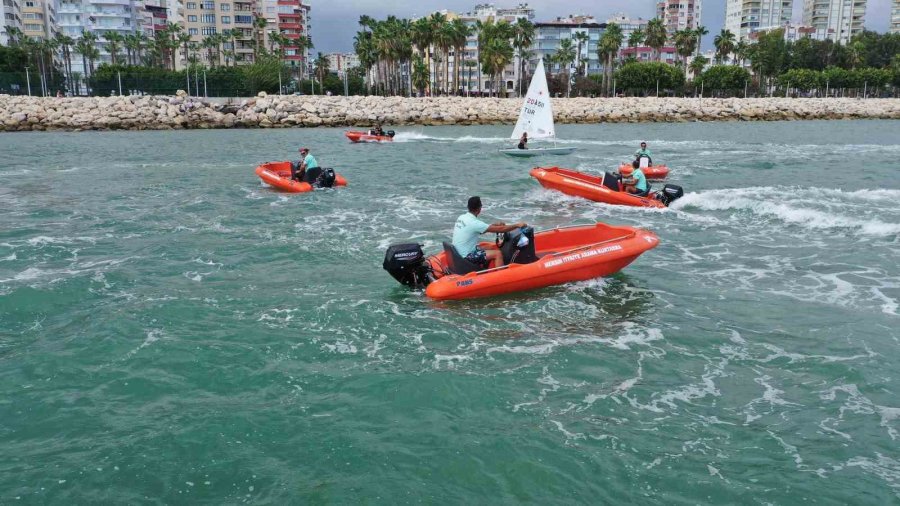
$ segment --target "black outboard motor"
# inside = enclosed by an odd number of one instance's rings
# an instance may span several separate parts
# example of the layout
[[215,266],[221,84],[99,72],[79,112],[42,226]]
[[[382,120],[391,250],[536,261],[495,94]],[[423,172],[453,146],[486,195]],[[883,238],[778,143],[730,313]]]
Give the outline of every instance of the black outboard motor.
[[671,184],[666,184],[663,188],[656,193],[656,199],[663,203],[664,205],[668,206],[677,199],[681,198],[684,194],[683,188],[679,186]]
[[315,186],[322,188],[331,188],[334,186],[336,178],[336,174],[333,168],[323,168],[317,178],[315,184]]
[[534,230],[531,226],[517,229],[503,234],[503,243],[500,248],[503,255],[504,261],[507,264],[511,263],[526,264],[534,262],[538,260],[535,249],[534,240]]
[[431,266],[426,260],[424,253],[420,244],[416,242],[390,245],[386,252],[383,264],[383,268],[389,272],[399,283],[414,289],[424,289],[434,278]]
[[386,135],[392,138],[395,136],[395,131],[391,130],[388,130],[386,133]]

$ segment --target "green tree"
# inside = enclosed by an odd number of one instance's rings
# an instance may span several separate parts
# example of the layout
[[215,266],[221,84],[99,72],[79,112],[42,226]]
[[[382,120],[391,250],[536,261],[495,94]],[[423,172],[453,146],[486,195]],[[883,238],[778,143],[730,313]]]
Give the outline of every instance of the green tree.
[[679,69],[661,62],[651,62],[647,63],[628,63],[622,66],[615,74],[618,86],[624,90],[645,95],[657,89],[657,84],[660,90],[676,90],[682,88],[684,84],[684,75]]
[[529,48],[532,46],[536,29],[533,23],[525,18],[519,18],[514,25],[514,31],[513,48],[515,49],[519,64],[519,95],[523,96],[525,92],[526,63],[530,54]]
[[646,29],[645,40],[646,45],[652,48],[654,51],[657,61],[661,61],[661,56],[660,52],[662,47],[666,44],[667,38],[667,33],[666,28],[662,20],[658,18],[655,18],[649,21]]
[[750,75],[747,70],[737,66],[731,65],[715,65],[703,72],[695,81],[695,86],[701,84],[706,91],[719,92],[729,92],[735,95],[739,90],[743,90],[750,79]]
[[720,33],[714,39],[714,45],[716,49],[716,59],[717,63],[723,63],[734,50],[735,36],[732,32],[726,29],[722,29]]
[[609,23],[598,45],[598,54],[604,63],[604,69],[601,87],[607,96],[611,95],[613,87],[612,80],[614,69],[614,63],[616,60],[623,41],[623,33],[619,25],[615,23]]

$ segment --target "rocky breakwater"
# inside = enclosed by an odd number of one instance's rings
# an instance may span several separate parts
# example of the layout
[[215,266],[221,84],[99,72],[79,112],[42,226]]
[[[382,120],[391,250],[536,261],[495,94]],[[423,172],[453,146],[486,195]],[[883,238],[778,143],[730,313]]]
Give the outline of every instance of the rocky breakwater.
[[[378,121],[386,125],[436,125],[511,124],[516,120],[521,103],[520,99],[496,99],[453,97],[431,98],[368,97],[282,96],[261,94],[257,97],[227,104],[187,96],[181,91],[177,96],[143,96],[68,98],[49,98],[0,95],[0,131],[67,130],[250,128],[262,128],[370,125]],[[778,98],[741,99],[651,98],[572,99],[554,99],[553,104],[557,123],[648,122],[805,120],[816,119],[900,119],[900,99],[800,99]]]

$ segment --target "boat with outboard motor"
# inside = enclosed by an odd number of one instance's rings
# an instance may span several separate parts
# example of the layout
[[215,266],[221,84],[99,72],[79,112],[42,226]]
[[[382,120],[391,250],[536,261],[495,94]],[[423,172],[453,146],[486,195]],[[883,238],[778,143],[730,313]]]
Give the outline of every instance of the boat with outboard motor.
[[622,191],[621,177],[617,174],[607,172],[602,176],[596,176],[558,167],[536,167],[529,172],[545,188],[556,190],[566,194],[608,204],[647,207],[664,208],[685,194],[680,186],[669,184],[664,185],[663,189],[644,197],[635,195]]
[[[386,252],[383,267],[400,283],[414,289],[425,289],[426,296],[439,300],[467,299],[493,296],[602,277],[619,271],[631,263],[644,252],[657,246],[659,241],[657,235],[643,229],[597,223],[592,225],[582,225],[550,229],[536,233],[529,227],[498,235],[496,245],[502,253],[506,265],[485,270],[463,258],[449,242],[444,242],[442,252],[426,257],[419,243],[392,244]],[[481,243],[482,248],[492,247],[491,243]]]
[[[523,133],[527,133],[528,137],[533,140],[546,139],[555,140],[555,134],[554,121],[549,90],[544,69],[543,60],[539,61],[524,99],[516,125],[510,138],[518,141]],[[557,155],[567,155],[572,153],[578,148],[555,146],[549,147],[500,149],[500,152],[506,155],[516,157],[531,157],[548,154]]]
[[347,185],[347,180],[330,168],[315,168],[307,170],[302,182],[291,179],[291,170],[293,162],[289,161],[269,162],[259,165],[255,170],[256,175],[265,183],[277,189],[287,192],[294,193],[309,192],[316,188],[327,188]]
[[[640,167],[640,169],[648,180],[660,181],[666,179],[670,169],[665,165],[651,165],[644,167]],[[632,166],[631,164],[624,163],[619,166],[619,171],[621,174],[622,168]]]
[[345,135],[352,143],[392,142],[395,135],[393,130],[384,131],[384,135],[376,135],[371,131],[357,131],[350,130],[345,131]]

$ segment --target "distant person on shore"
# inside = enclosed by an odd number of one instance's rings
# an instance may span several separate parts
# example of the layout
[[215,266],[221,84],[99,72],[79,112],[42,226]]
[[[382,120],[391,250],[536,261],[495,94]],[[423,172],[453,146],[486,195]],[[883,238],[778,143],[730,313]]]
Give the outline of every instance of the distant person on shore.
[[56,98],[63,98],[64,96],[61,90],[57,90]]
[[459,216],[455,224],[452,241],[453,246],[460,255],[473,264],[486,267],[493,261],[493,267],[499,267],[504,265],[503,255],[500,250],[495,247],[490,247],[486,250],[478,246],[478,237],[485,233],[503,233],[527,226],[524,222],[508,225],[501,221],[490,225],[477,218],[482,208],[480,197],[474,196],[469,198],[467,205],[468,212]]
[[[303,147],[298,150],[302,158],[296,164],[292,164],[291,169],[291,178],[299,182],[303,182],[308,170],[310,171],[310,176],[314,175],[313,172],[319,172],[319,166],[316,159],[310,154],[310,150],[306,147]],[[314,171],[311,169],[317,169]]]
[[638,196],[647,196],[649,192],[649,188],[646,178],[639,167],[639,163],[636,159],[631,166],[626,165],[621,168],[620,172],[623,178],[623,182],[625,192]]
[[[635,152],[635,159],[638,163],[640,167],[646,167],[652,165],[652,156],[650,151],[647,147],[647,142],[641,142],[639,150]],[[646,165],[641,159],[646,158],[647,160]]]
[[528,141],[527,132],[523,132],[522,136],[520,138],[518,145],[518,149],[524,150],[527,149],[527,143]]

